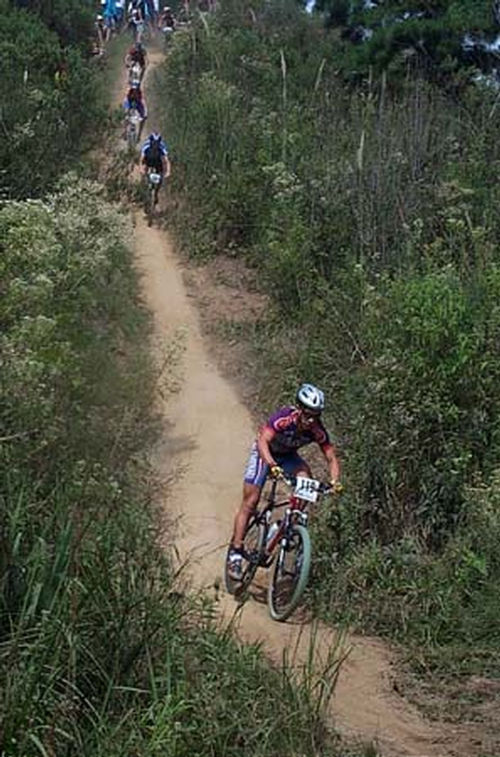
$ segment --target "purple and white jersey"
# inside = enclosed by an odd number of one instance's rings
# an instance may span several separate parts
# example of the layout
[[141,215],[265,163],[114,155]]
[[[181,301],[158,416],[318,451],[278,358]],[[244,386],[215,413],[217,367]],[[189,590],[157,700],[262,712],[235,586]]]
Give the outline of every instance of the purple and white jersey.
[[263,427],[275,432],[270,442],[270,450],[274,456],[281,456],[295,451],[313,442],[317,443],[323,451],[332,446],[329,436],[320,419],[315,419],[307,428],[298,430],[298,420],[300,416],[300,410],[292,405],[278,409],[270,417]]

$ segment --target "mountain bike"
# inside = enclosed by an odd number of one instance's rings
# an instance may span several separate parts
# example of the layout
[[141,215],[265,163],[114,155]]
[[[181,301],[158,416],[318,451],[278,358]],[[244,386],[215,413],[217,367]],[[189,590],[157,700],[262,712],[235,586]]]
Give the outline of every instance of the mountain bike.
[[137,143],[139,139],[140,125],[142,120],[139,111],[135,108],[131,108],[127,116],[127,142],[129,146],[133,148]]
[[[284,482],[291,491],[285,499],[278,501],[277,487],[279,479],[272,480],[265,504],[251,516],[246,529],[242,548],[243,562],[242,580],[236,580],[229,575],[228,568],[229,547],[225,565],[225,582],[228,592],[236,597],[241,596],[250,585],[259,567],[268,569],[272,567],[272,572],[268,584],[267,600],[269,613],[274,620],[285,621],[297,607],[308,582],[311,562],[311,543],[307,526],[308,522],[307,506],[326,494],[341,489],[314,479],[302,476],[294,477],[283,476],[280,480]],[[284,518],[271,523],[272,513],[279,508],[284,508]]]

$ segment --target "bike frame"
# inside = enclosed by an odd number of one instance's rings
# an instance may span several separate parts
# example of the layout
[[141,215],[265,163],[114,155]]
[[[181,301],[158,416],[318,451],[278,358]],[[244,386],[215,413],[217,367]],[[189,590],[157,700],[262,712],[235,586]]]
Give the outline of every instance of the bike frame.
[[259,515],[257,520],[263,520],[266,525],[266,535],[270,525],[270,521],[273,510],[280,508],[285,507],[285,516],[269,543],[265,545],[265,555],[268,559],[273,555],[274,551],[283,538],[287,538],[288,533],[291,526],[294,522],[298,522],[307,527],[308,519],[307,506],[307,502],[299,499],[292,494],[282,501],[276,503],[276,492],[278,484],[278,480],[272,480],[271,489],[267,497],[267,503]]
[[[327,493],[340,490],[329,484],[303,476],[299,477],[282,475],[277,479],[271,479],[270,488],[265,492],[263,505],[254,511],[246,526],[241,555],[246,562],[239,577],[235,578],[230,571],[231,547],[229,543],[225,566],[225,581],[228,592],[237,598],[248,589],[259,567],[271,570],[271,575],[268,584],[268,606],[271,617],[278,621],[285,621],[297,607],[306,588],[310,572],[312,551],[308,527],[308,505]],[[275,533],[269,531],[273,511],[284,507],[284,517],[275,523],[278,527]],[[281,479],[290,490],[286,497],[278,500],[277,487]]]

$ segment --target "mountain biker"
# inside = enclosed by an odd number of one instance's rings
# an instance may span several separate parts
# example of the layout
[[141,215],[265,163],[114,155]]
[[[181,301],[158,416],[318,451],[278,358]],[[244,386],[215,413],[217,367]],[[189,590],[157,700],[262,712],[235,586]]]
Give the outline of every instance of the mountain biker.
[[134,5],[131,3],[128,19],[129,19],[129,27],[131,30],[133,35],[134,41],[139,42],[141,41],[144,30],[144,24],[145,22],[143,6],[141,5]]
[[160,29],[169,28],[173,30],[175,29],[175,20],[172,12],[170,6],[164,6],[164,7],[161,13],[158,25]]
[[124,131],[123,135],[126,139],[127,123],[129,112],[134,109],[137,110],[141,119],[139,130],[139,135],[143,128],[143,124],[147,117],[147,109],[141,88],[137,85],[132,85],[129,89],[126,97],[123,103],[123,107],[125,112],[124,127]]
[[274,412],[260,430],[257,438],[252,447],[245,471],[242,503],[235,517],[232,541],[228,557],[229,563],[228,568],[230,576],[235,580],[240,580],[242,576],[242,547],[245,530],[249,519],[258,504],[262,489],[270,472],[273,477],[278,477],[284,473],[289,476],[303,475],[311,478],[311,468],[298,453],[298,449],[313,442],[318,444],[327,462],[332,485],[338,482],[340,474],[340,465],[335,449],[321,420],[321,413],[325,405],[323,392],[312,384],[304,383],[298,388],[295,405],[283,407]]
[[125,5],[125,0],[116,0],[115,7],[115,20],[117,29],[121,28],[123,22]]
[[142,20],[146,19],[145,18],[145,0],[130,0],[128,7],[129,14],[136,10],[137,10]]
[[141,70],[141,75],[140,79],[142,80],[147,64],[147,54],[146,50],[144,46],[141,42],[136,42],[128,51],[124,61],[126,66],[130,68],[136,63],[140,64]]
[[162,179],[157,187],[155,199],[155,204],[158,199],[157,195],[164,178],[168,179],[171,174],[171,165],[168,154],[168,148],[161,136],[157,131],[153,131],[143,143],[141,151],[141,172],[145,177],[148,173],[148,169],[152,169],[161,175]]
[[153,0],[146,0],[145,4],[146,14],[147,18],[151,25],[151,29],[154,30],[155,25],[157,16],[155,6]]
[[105,42],[109,42],[111,35],[115,28],[115,0],[101,0],[101,5],[102,13],[104,20],[105,31],[104,38]]
[[104,51],[104,47],[105,39],[106,29],[103,16],[101,14],[97,14],[94,24],[96,32],[98,49],[98,54],[102,55]]

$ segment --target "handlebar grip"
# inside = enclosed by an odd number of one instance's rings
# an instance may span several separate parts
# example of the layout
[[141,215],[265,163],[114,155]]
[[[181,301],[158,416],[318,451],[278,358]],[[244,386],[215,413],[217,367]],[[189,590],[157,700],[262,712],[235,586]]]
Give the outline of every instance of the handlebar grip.
[[275,465],[271,467],[270,472],[272,477],[277,479],[280,478],[285,478],[286,481],[286,478],[283,470],[279,465]]

